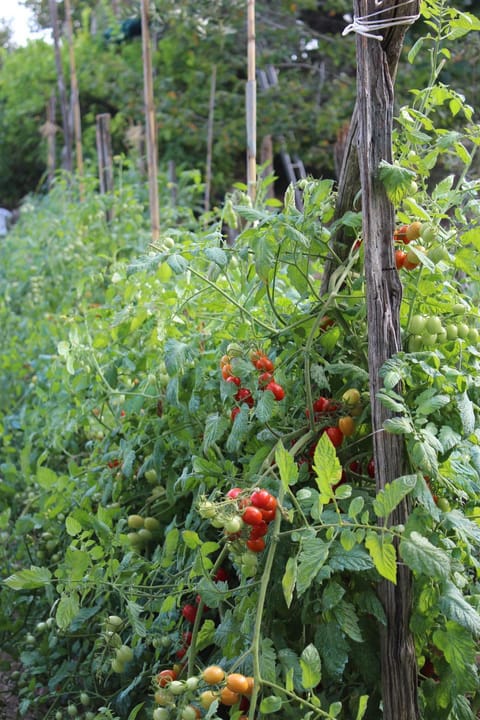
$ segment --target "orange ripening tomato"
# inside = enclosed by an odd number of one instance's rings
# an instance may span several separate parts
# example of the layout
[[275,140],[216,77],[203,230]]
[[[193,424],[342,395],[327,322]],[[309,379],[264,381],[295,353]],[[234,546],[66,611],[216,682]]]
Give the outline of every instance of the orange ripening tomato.
[[355,430],[355,422],[352,417],[347,415],[339,418],[338,423],[338,427],[346,438],[354,434]]

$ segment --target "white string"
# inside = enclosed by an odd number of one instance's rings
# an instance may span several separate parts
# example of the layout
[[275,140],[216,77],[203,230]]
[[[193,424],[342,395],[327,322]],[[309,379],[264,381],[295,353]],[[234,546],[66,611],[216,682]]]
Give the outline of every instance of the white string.
[[[397,18],[375,19],[369,19],[390,11],[395,8],[388,7],[371,13],[365,16],[354,16],[353,22],[351,23],[343,30],[342,35],[345,36],[351,32],[355,32],[366,37],[383,41],[383,35],[372,34],[378,31],[399,25],[412,24],[420,17],[420,14],[408,15]],[[405,0],[404,2],[398,3],[395,7],[411,4],[414,0]],[[375,7],[383,5],[384,0],[375,0]]]

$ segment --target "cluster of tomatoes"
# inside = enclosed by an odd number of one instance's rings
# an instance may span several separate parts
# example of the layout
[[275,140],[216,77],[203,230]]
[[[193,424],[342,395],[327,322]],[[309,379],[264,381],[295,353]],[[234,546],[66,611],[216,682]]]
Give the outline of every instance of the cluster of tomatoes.
[[258,568],[258,556],[266,547],[265,537],[271,523],[276,515],[278,503],[276,497],[266,490],[258,488],[252,491],[248,491],[235,487],[229,490],[224,498],[217,503],[204,497],[200,501],[198,508],[200,516],[209,520],[212,525],[217,528],[222,528],[229,543],[230,553],[242,576],[246,578],[255,576]]
[[[406,250],[399,248],[395,250],[395,263],[397,269],[402,269],[411,270],[417,267],[420,263],[420,259],[417,251],[421,253],[425,253],[425,248],[420,245],[416,245]],[[394,242],[407,245],[411,242],[419,239],[423,228],[422,223],[416,221],[407,225],[403,225],[394,231]]]
[[225,526],[225,530],[232,539],[246,538],[246,546],[251,552],[258,553],[265,549],[265,541],[264,537],[267,533],[269,524],[275,517],[277,508],[277,499],[265,489],[256,489],[249,495],[245,495],[241,488],[236,487],[227,491],[227,499],[235,502],[235,514],[231,515]]
[[[176,668],[166,669],[159,672],[155,678],[156,690],[154,698],[158,706],[153,712],[153,720],[166,720],[172,717],[172,709],[181,713],[175,716],[183,720],[194,720],[202,716],[201,708],[208,710],[215,700],[228,707],[236,706],[240,712],[248,710],[250,703],[249,699],[254,689],[254,678],[236,672],[226,673],[220,665],[209,665],[199,675],[191,676],[183,680],[179,678],[179,673]],[[177,702],[182,700],[181,695],[188,699],[188,704],[184,704],[182,708],[177,708]],[[246,720],[246,715],[241,715],[239,720]]]
[[[222,377],[226,382],[234,384],[238,389],[234,396],[237,405],[231,410],[231,420],[233,422],[240,411],[240,407],[244,402],[251,409],[255,402],[251,390],[247,387],[243,387],[241,378],[236,374],[234,368],[235,362],[235,358],[243,356],[243,349],[237,343],[231,343],[227,349],[227,354],[223,355],[220,361],[220,366]],[[269,391],[273,394],[275,401],[281,401],[285,396],[284,388],[274,380],[274,363],[262,350],[254,349],[249,354],[250,359],[254,367],[259,371],[259,375],[257,379],[258,388],[263,391]]]
[[[341,446],[345,437],[349,437],[354,434],[356,428],[354,417],[360,414],[362,409],[360,392],[355,388],[350,388],[343,393],[341,402],[322,396],[318,397],[312,404],[315,423],[321,423],[325,425],[322,431],[328,436],[333,445],[337,448]],[[306,414],[310,418],[310,412],[307,407]],[[336,425],[332,422],[336,419]]]

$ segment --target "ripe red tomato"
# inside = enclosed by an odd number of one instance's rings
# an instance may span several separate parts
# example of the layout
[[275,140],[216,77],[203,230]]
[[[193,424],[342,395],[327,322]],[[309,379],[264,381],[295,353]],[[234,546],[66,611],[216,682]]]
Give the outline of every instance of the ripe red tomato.
[[239,387],[241,384],[241,379],[237,376],[230,375],[230,376],[226,378],[226,382],[229,382],[234,384]]
[[242,489],[238,487],[234,487],[229,490],[226,495],[228,499],[236,499],[238,496],[242,491]]
[[402,268],[405,264],[407,253],[401,250],[396,250],[395,253],[395,263],[397,270]]
[[228,571],[224,568],[223,567],[219,567],[215,574],[213,578],[214,582],[226,582],[228,581],[230,576],[229,575]]
[[259,388],[264,389],[265,389],[268,384],[274,380],[273,374],[270,372],[263,372],[265,373],[260,374],[258,378],[258,384]]
[[246,544],[248,549],[256,553],[262,552],[265,548],[266,544],[262,536],[258,538],[252,539],[247,540]]
[[270,501],[271,495],[267,490],[261,489],[262,490],[257,490],[252,493],[250,497],[251,504],[259,508],[265,508],[269,505]]
[[244,511],[242,517],[243,521],[249,525],[260,525],[264,520],[262,512],[260,509],[253,506],[248,506]]
[[334,426],[331,426],[326,428],[325,432],[334,446],[336,448],[340,447],[343,441],[344,437],[342,432],[339,428]]
[[375,476],[375,465],[373,457],[368,463],[367,468],[367,474],[372,478],[376,477]]
[[266,372],[273,373],[274,369],[274,364],[267,356],[263,354],[258,359],[255,363],[255,367],[259,370],[265,371]]
[[177,673],[172,669],[166,669],[159,672],[156,677],[157,683],[160,687],[164,688],[173,680],[177,679]]
[[313,403],[313,408],[316,413],[322,413],[326,411],[328,409],[330,400],[322,396],[318,397]]
[[241,403],[246,403],[251,408],[254,404],[254,400],[252,396],[251,391],[247,388],[240,388],[234,396],[235,400]]
[[197,612],[197,606],[190,604],[185,604],[183,607],[181,612],[183,617],[190,623],[194,624]]
[[282,386],[276,382],[272,381],[266,386],[265,390],[272,392],[274,396],[276,401],[281,401],[285,396],[285,392]]
[[256,539],[263,536],[267,534],[268,530],[268,524],[263,520],[257,525],[252,526],[251,530],[249,534],[249,539]]
[[275,517],[276,513],[276,509],[261,509],[261,512],[263,520],[267,523],[272,522]]

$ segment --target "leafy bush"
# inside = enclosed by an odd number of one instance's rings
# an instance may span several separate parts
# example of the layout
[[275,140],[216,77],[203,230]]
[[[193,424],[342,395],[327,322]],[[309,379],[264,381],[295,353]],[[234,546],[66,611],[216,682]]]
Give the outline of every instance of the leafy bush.
[[[405,473],[380,492],[375,492],[367,360],[361,215],[351,212],[341,219],[355,235],[348,259],[337,267],[327,295],[319,296],[320,278],[331,232],[335,193],[331,180],[303,181],[304,210],[296,210],[292,186],[281,203],[265,200],[266,180],[254,208],[239,185],[216,213],[194,214],[203,188],[195,171],[181,177],[178,207],[162,196],[162,233],[158,244],[150,245],[144,190],[124,168],[112,197],[97,196],[94,180],[86,179],[85,200],[78,203],[77,187],[60,180],[47,198],[26,203],[20,222],[1,247],[2,391],[1,395],[2,457],[0,493],[1,557],[5,573],[0,609],[1,645],[22,659],[21,711],[38,708],[43,717],[128,718],[253,718],[281,712],[281,718],[378,718],[381,711],[379,641],[386,620],[376,592],[380,581],[394,582],[400,565],[413,572],[415,596],[411,625],[416,646],[421,713],[438,720],[474,718],[479,706],[476,643],[480,627],[478,608],[479,491],[478,276],[475,259],[480,241],[478,183],[467,174],[480,136],[462,99],[432,87],[399,113],[395,165],[382,167],[382,177],[398,211],[395,238],[404,293],[401,314],[404,348],[383,367],[382,402],[396,413],[383,430],[405,436]],[[450,136],[427,120],[446,101],[452,113],[465,113],[466,133]],[[405,499],[412,507],[406,526],[390,524],[391,513]],[[433,169],[448,153],[453,174],[434,180]],[[227,226],[239,233],[233,246],[225,240]],[[110,225],[104,220],[107,205],[114,215]]]

